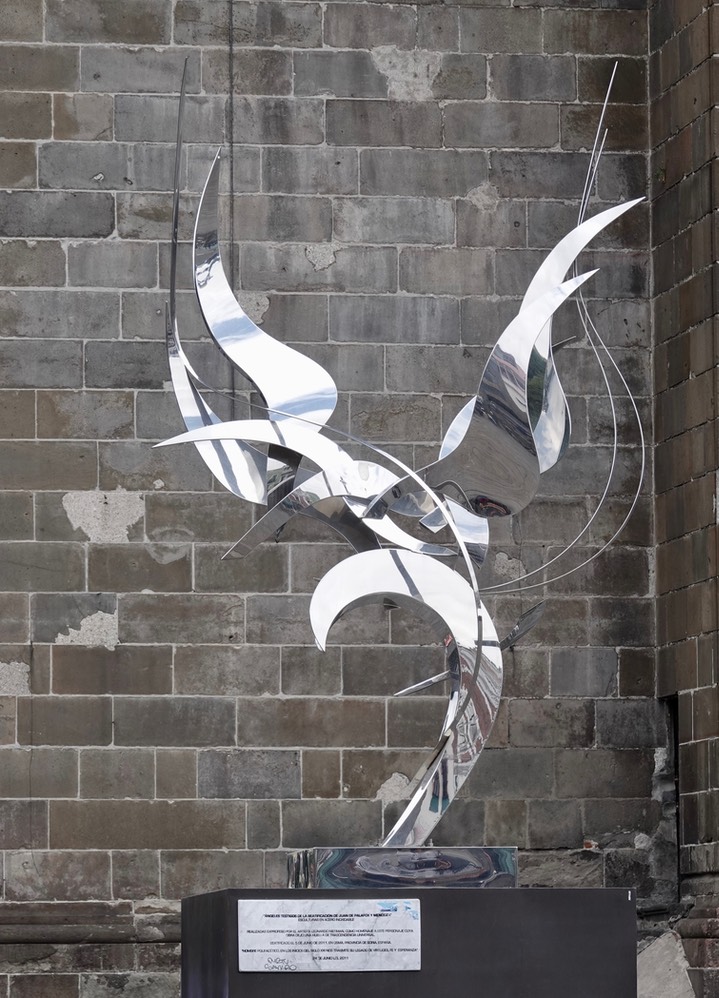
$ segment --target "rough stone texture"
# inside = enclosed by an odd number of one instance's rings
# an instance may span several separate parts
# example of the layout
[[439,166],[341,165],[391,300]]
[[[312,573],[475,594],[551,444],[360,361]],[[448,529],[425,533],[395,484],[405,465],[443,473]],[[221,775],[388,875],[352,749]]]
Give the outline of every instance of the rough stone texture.
[[[652,247],[646,210],[635,211],[598,241],[590,305],[651,422],[652,375],[656,392],[657,470],[615,552],[552,587],[544,620],[505,660],[505,697],[489,748],[434,838],[437,843],[512,842],[521,847],[524,884],[637,886],[642,909],[668,911],[676,899],[671,712],[653,699],[678,693],[683,869],[693,887],[718,875],[709,829],[717,814],[715,383],[711,125],[707,3],[632,0],[497,0],[489,3],[247,2],[220,0],[9,0],[0,43],[0,475],[0,782],[5,878],[0,917],[14,934],[0,949],[0,995],[87,998],[177,992],[177,900],[182,894],[226,886],[282,883],[285,849],[300,845],[375,842],[401,807],[391,789],[410,779],[438,731],[443,703],[434,695],[387,706],[387,694],[441,668],[439,651],[413,618],[398,611],[356,611],[336,627],[326,656],[316,651],[306,616],[313,583],[346,549],[306,520],[244,562],[219,557],[251,524],[252,510],[216,489],[195,452],[150,447],[180,427],[162,351],[177,95],[185,57],[188,89],[181,237],[186,242],[214,146],[234,136],[232,201],[227,147],[221,177],[223,226],[234,213],[233,285],[258,321],[332,370],[343,398],[335,425],[383,444],[415,467],[429,462],[545,251],[574,223],[596,121],[614,60],[620,64],[608,120],[611,130],[591,210],[647,192],[648,150],[652,148]],[[574,449],[516,524],[493,521],[487,586],[539,567],[578,531],[594,509],[608,470],[612,426],[589,350],[580,342],[558,354],[574,422]],[[585,558],[613,533],[626,510],[639,467],[636,434],[620,452],[612,500],[577,550]],[[227,390],[229,374],[205,346],[181,255],[180,321],[193,361],[207,379]],[[503,636],[537,596],[493,598],[490,609]],[[570,312],[556,323],[563,337],[576,331]],[[646,83],[651,89],[651,140],[647,143]]]

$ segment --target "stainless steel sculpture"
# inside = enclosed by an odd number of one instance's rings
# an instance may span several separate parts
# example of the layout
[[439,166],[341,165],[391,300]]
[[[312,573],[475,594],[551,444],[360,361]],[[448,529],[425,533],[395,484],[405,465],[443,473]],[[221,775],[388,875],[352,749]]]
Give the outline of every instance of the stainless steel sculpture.
[[[227,554],[241,557],[297,515],[314,517],[341,534],[357,553],[330,570],[318,585],[311,600],[310,619],[318,646],[323,649],[333,623],[352,609],[372,602],[408,607],[433,627],[445,650],[444,670],[394,695],[405,696],[446,681],[450,694],[439,741],[415,778],[415,789],[401,817],[383,839],[383,846],[418,846],[425,842],[466,779],[486,741],[498,712],[502,683],[502,649],[515,643],[539,619],[542,603],[530,610],[501,643],[483,602],[477,577],[489,545],[489,518],[515,514],[531,502],[541,477],[563,456],[570,439],[570,415],[552,356],[552,316],[596,271],[576,274],[576,258],[593,238],[638,201],[615,206],[585,221],[584,217],[603,142],[595,142],[578,224],[549,254],[532,279],[516,318],[501,333],[480,377],[478,389],[450,426],[434,463],[415,471],[365,440],[371,459],[357,460],[329,435],[326,425],[338,399],[334,382],[319,365],[264,333],[241,309],[226,278],[219,245],[217,212],[220,152],[215,157],[200,201],[193,241],[195,291],[205,323],[216,346],[261,395],[263,418],[220,421],[201,392],[207,388],[190,365],[181,346],[175,306],[175,283],[179,194],[178,167],[175,178],[170,302],[167,313],[167,345],[172,381],[186,430],[163,445],[192,442],[218,481],[239,498],[267,506],[267,510]],[[586,336],[598,358],[607,351],[591,321],[580,293],[578,304]],[[415,536],[406,528],[414,518],[429,535],[448,527],[454,542],[441,544]],[[466,579],[441,559],[459,557],[464,561]],[[514,589],[535,572],[483,591]],[[550,565],[575,546],[588,525]],[[182,96],[176,156],[180,160]],[[614,417],[614,458],[617,452],[617,421]],[[615,458],[601,500],[608,494]],[[545,583],[522,584],[523,592]],[[357,438],[330,431],[356,444]]]

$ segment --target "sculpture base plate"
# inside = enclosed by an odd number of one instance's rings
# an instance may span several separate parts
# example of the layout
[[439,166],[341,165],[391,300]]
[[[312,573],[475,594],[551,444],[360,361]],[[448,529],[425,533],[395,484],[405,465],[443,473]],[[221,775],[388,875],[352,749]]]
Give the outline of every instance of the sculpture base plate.
[[421,913],[421,969],[417,971],[381,971],[305,973],[277,972],[240,973],[238,966],[238,900],[298,899],[297,890],[226,890],[185,899],[182,903],[182,998],[206,998],[218,995],[234,998],[332,998],[392,998],[408,992],[415,998],[435,998],[439,995],[476,993],[484,998],[634,998],[636,994],[636,917],[634,892],[624,889],[523,889],[499,891],[417,888],[402,890],[307,891],[306,896],[318,899],[359,898],[419,898]]
[[517,847],[375,847],[318,847],[296,851],[288,858],[288,887],[318,889],[377,889],[410,887],[503,888],[517,886]]

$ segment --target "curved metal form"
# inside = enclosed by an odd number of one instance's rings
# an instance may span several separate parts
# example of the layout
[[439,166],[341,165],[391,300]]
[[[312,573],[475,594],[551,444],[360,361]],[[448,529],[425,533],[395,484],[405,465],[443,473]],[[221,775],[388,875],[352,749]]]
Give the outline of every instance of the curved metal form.
[[218,151],[206,182],[197,215],[194,234],[194,279],[197,296],[208,329],[224,354],[257,388],[274,419],[280,421],[292,416],[303,417],[319,427],[327,422],[337,403],[337,391],[333,380],[319,364],[288,346],[274,339],[258,327],[243,310],[235,298],[224,271],[219,245],[217,216],[220,155]]
[[310,621],[319,647],[324,650],[331,625],[353,608],[390,599],[395,606],[407,606],[433,627],[445,650],[445,672],[413,688],[413,692],[432,682],[447,680],[450,688],[448,704],[439,741],[430,757],[415,778],[417,786],[400,818],[381,843],[386,846],[411,846],[425,842],[467,778],[489,734],[499,706],[502,683],[502,662],[496,632],[484,608],[477,603],[474,591],[455,571],[425,556],[398,550],[384,550],[355,555],[331,569],[318,584],[310,604]]
[[[242,556],[279,531],[296,515],[311,517],[339,533],[358,552],[325,574],[311,599],[310,618],[318,645],[323,649],[333,623],[355,607],[378,602],[388,607],[407,607],[433,627],[446,655],[442,670],[394,694],[402,697],[446,683],[448,702],[438,742],[416,776],[410,799],[396,824],[384,837],[386,847],[420,845],[428,838],[467,777],[487,739],[499,707],[502,679],[502,649],[512,647],[541,618],[543,603],[528,610],[501,643],[481,599],[475,568],[482,566],[489,545],[489,516],[516,514],[533,499],[541,475],[555,465],[567,448],[571,429],[568,406],[555,367],[552,346],[552,318],[558,308],[596,271],[576,275],[576,257],[601,230],[642,199],[607,209],[586,221],[584,216],[604,142],[598,134],[591,157],[577,226],[547,255],[531,281],[517,315],[497,340],[479,380],[478,391],[448,427],[436,461],[417,472],[366,440],[374,460],[356,460],[328,434],[358,443],[357,437],[324,427],[338,400],[334,381],[318,364],[265,333],[242,311],[223,269],[218,234],[219,151],[214,160],[201,197],[193,238],[194,288],[208,332],[231,365],[258,389],[265,416],[222,422],[212,409],[203,384],[182,349],[176,315],[176,288],[183,81],[175,165],[170,296],[165,328],[171,377],[186,431],[162,444],[193,443],[217,480],[236,496],[270,507],[226,555]],[[566,549],[540,569],[485,590],[532,589],[546,583],[521,584],[571,550],[590,524]],[[580,292],[580,316],[593,351],[610,353],[594,328]],[[416,531],[443,543],[404,531],[395,517],[419,519]],[[615,415],[612,465],[602,499],[608,494],[617,453],[617,423]],[[469,582],[445,562],[461,555]],[[614,404],[608,378],[602,366],[612,411]],[[444,527],[454,538],[445,543]]]

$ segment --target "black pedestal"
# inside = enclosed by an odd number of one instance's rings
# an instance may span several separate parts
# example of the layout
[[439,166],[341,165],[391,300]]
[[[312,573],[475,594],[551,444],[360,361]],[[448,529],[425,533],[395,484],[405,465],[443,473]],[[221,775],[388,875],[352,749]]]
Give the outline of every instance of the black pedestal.
[[[636,998],[636,930],[634,893],[624,889],[522,889],[495,891],[417,888],[401,890],[364,891],[228,890],[187,898],[182,903],[182,998],[362,998],[448,998],[452,995],[472,994],[486,998]],[[297,899],[301,897],[338,899],[344,897],[421,898],[422,966],[421,971],[297,973],[239,973],[238,964],[237,900]]]

